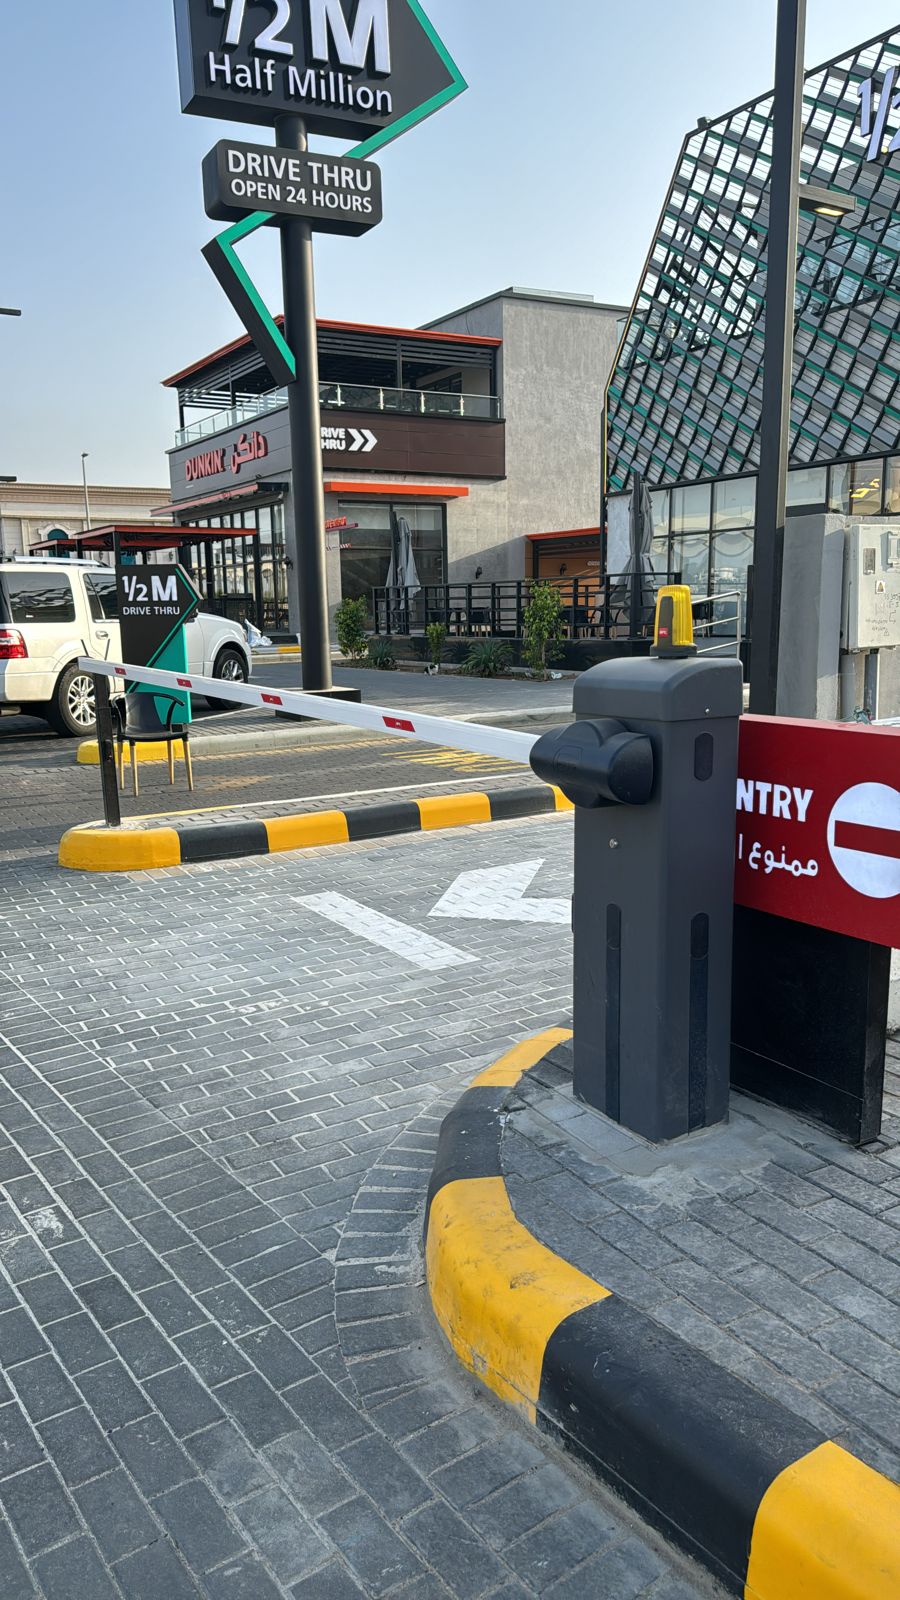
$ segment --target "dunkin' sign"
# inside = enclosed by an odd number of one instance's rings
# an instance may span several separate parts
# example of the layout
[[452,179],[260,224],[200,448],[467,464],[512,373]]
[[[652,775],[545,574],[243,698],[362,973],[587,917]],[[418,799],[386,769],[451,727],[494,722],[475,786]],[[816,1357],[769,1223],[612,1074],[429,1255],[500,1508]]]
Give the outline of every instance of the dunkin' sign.
[[269,448],[266,436],[257,430],[249,434],[243,432],[232,446],[215,448],[198,454],[188,459],[185,465],[186,481],[194,482],[222,474],[229,468],[232,475],[237,476],[243,467],[268,456]]

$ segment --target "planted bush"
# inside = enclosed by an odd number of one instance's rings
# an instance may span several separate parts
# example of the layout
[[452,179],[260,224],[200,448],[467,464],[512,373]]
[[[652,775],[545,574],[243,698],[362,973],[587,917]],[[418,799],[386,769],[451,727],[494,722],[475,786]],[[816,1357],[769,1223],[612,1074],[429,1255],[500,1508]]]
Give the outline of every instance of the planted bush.
[[372,639],[368,645],[368,662],[369,666],[378,670],[387,671],[398,670],[392,642],[387,639]]
[[547,583],[532,584],[529,601],[524,610],[524,654],[527,664],[538,677],[546,678],[549,663],[562,655],[560,644],[564,629],[561,597],[558,589]]
[[498,676],[510,665],[511,653],[508,644],[501,642],[486,640],[472,645],[461,667],[464,674],[486,678]]
[[353,660],[360,660],[366,656],[368,648],[367,625],[367,606],[364,597],[353,599],[345,598],[337,608],[335,614],[335,621],[338,644],[342,654]]

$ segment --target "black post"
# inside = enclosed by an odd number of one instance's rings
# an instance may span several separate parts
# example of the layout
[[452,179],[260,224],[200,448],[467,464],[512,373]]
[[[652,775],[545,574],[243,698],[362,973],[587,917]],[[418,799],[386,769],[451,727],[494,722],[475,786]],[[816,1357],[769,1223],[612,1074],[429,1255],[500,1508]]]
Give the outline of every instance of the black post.
[[642,632],[642,576],[640,551],[641,547],[642,517],[643,477],[636,470],[632,476],[632,494],[630,506],[630,536],[632,569],[631,574],[629,602],[629,634],[631,638],[638,638]]
[[[292,500],[294,527],[294,558],[298,575],[303,689],[328,693],[333,689],[328,618],[317,340],[312,229],[308,222],[294,218],[281,220],[281,240],[286,340],[296,359],[296,379],[287,386],[292,465]],[[276,121],[276,144],[304,152],[308,149],[305,118],[285,115]]]
[[750,711],[761,714],[775,714],[776,708],[790,420],[798,237],[799,183],[806,0],[778,0],[772,156],[769,190],[769,222],[765,308],[766,316],[760,450],[756,511],[754,604],[751,624]]
[[[113,732],[112,715],[109,692],[109,679],[104,675],[95,675],[93,679],[98,743],[105,819],[107,827],[118,828],[121,824],[121,819],[115,741]],[[137,760],[136,750],[131,759]]]

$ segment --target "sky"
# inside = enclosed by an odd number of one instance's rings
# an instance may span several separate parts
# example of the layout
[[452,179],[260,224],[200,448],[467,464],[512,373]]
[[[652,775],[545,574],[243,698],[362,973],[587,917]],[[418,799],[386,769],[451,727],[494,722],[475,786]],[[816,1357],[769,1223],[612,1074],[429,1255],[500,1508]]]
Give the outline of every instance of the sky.
[[[317,310],[324,317],[413,327],[511,284],[591,295],[607,303],[630,304],[683,136],[701,116],[715,116],[770,88],[773,74],[775,0],[636,0],[424,0],[425,8],[471,86],[457,101],[381,152],[386,220],[361,240],[319,236],[316,245]],[[256,139],[256,129],[180,114],[171,0],[43,0],[6,9],[0,97],[0,305],[22,307],[21,319],[0,318],[0,473],[43,482],[79,482],[84,449],[93,483],[167,486],[166,450],[173,446],[178,404],[160,380],[241,333],[238,323],[199,251],[220,227],[204,215],[200,178],[201,158],[221,136]],[[808,0],[806,65],[815,65],[897,24],[896,0]],[[279,251],[272,229],[243,252],[271,307],[281,309]]]

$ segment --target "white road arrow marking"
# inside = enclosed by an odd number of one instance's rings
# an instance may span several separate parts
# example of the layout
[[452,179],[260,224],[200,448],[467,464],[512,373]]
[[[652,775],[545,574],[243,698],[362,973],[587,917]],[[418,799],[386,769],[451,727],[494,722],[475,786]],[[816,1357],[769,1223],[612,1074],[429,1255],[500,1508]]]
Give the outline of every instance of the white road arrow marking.
[[570,901],[563,899],[527,899],[522,897],[543,864],[542,858],[495,868],[461,873],[429,914],[434,917],[510,922],[568,924],[571,916]]
[[437,971],[474,962],[475,957],[360,903],[336,893],[324,893],[296,898],[297,902],[370,943],[401,957],[426,970]]
[[364,448],[364,453],[368,453],[375,448],[378,442],[377,437],[370,429],[364,428],[362,431],[366,438],[366,442]]

